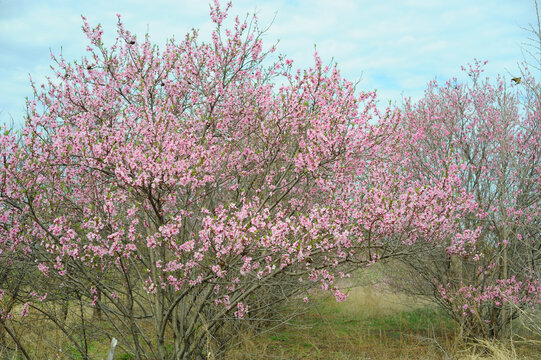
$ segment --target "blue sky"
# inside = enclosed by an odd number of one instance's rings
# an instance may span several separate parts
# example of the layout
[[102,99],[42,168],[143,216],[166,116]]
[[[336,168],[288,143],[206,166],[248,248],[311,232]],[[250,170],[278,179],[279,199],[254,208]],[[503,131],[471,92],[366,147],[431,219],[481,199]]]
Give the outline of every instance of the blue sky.
[[[235,0],[230,13],[235,16],[257,11],[261,27],[272,24],[265,37],[265,44],[270,45],[279,39],[278,51],[295,60],[295,65],[302,68],[312,65],[314,44],[325,62],[336,61],[343,76],[353,81],[360,79],[359,90],[377,90],[383,104],[391,100],[399,104],[403,96],[417,99],[421,97],[428,81],[436,78],[443,81],[454,76],[463,77],[459,68],[475,58],[489,61],[485,73],[491,77],[499,73],[509,76],[518,72],[518,63],[524,58],[521,50],[528,41],[529,33],[524,29],[536,23],[534,0],[357,0],[335,0],[331,1],[311,0]],[[115,37],[116,12],[122,14],[125,27],[142,38],[148,28],[152,41],[160,45],[173,36],[179,39],[192,28],[200,28],[202,40],[208,39],[212,29],[208,1],[168,0],[139,1],[115,0],[70,1],[66,0],[0,0],[0,124],[13,122],[17,126],[22,125],[25,112],[25,97],[32,94],[29,84],[29,73],[39,84],[50,73],[50,50],[56,54],[62,51],[66,59],[77,60],[84,55],[87,42],[81,31],[81,15],[85,15],[92,26],[101,23],[104,29],[106,44]]]

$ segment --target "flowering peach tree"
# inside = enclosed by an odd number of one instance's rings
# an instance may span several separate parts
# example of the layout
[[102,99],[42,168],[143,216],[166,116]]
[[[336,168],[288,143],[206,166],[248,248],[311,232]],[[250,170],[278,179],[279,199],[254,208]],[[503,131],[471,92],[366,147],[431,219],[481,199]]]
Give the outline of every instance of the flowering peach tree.
[[[315,286],[332,291],[339,301],[347,298],[334,281],[355,268],[388,257],[407,254],[416,242],[440,243],[448,232],[460,234],[459,221],[475,204],[461,188],[460,168],[451,166],[445,175],[414,177],[399,150],[406,139],[398,129],[403,115],[395,110],[377,111],[374,93],[356,94],[353,84],[342,78],[336,67],[323,65],[316,53],[313,68],[296,71],[291,60],[264,49],[256,21],[234,20],[229,28],[224,24],[228,12],[215,3],[210,12],[216,27],[209,42],[201,42],[195,30],[179,42],[171,40],[161,50],[147,37],[142,42],[124,28],[119,16],[117,41],[110,47],[104,46],[101,27],[82,26],[90,42],[87,58],[69,64],[62,56],[53,57],[55,77],[42,87],[34,85],[35,97],[29,102],[26,123],[20,134],[7,130],[1,135],[0,200],[0,258],[6,265],[13,258],[25,260],[32,277],[17,293],[10,286],[0,292],[3,306],[12,298],[21,304],[17,312],[2,307],[2,325],[8,330],[15,320],[38,314],[60,329],[84,359],[88,359],[88,338],[93,331],[120,339],[119,345],[138,359],[174,359],[221,355],[228,345],[220,341],[231,323],[255,318],[270,303],[295,295]],[[24,338],[14,338],[24,350]]]
[[507,324],[523,310],[534,309],[541,301],[540,267],[541,253],[540,229],[541,195],[541,100],[538,83],[525,73],[522,84],[510,86],[502,77],[493,82],[481,77],[484,64],[477,62],[464,69],[471,77],[471,84],[460,84],[455,78],[443,84],[431,81],[423,99],[416,103],[408,102],[404,108],[403,130],[411,140],[407,156],[411,161],[411,169],[423,177],[430,173],[436,176],[450,167],[458,168],[463,188],[476,203],[477,210],[460,219],[460,233],[449,233],[448,241],[440,243],[431,252],[404,261],[417,271],[416,279],[421,279],[435,297],[472,336],[499,337],[508,334]]

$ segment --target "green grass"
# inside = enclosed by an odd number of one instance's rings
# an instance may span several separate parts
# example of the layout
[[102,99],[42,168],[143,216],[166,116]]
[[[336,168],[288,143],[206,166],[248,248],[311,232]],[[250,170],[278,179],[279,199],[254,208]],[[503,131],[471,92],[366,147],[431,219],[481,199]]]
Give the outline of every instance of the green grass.
[[[425,299],[386,291],[376,286],[367,285],[352,288],[347,301],[339,303],[327,293],[315,292],[310,294],[311,300],[307,305],[300,299],[292,300],[280,309],[280,318],[289,320],[273,327],[264,328],[262,333],[243,333],[238,336],[236,348],[231,349],[226,358],[230,360],[273,359],[335,359],[342,360],[365,359],[407,359],[438,360],[447,358],[468,360],[479,359],[541,359],[541,338],[525,337],[523,342],[506,343],[468,344],[457,338],[458,330],[450,318]],[[100,333],[93,333],[89,338],[89,353],[92,359],[105,359],[110,341]],[[37,352],[47,349],[34,332],[38,327],[42,331],[57,331],[51,328],[40,327],[40,323],[32,320],[29,342],[34,358],[57,358],[52,350],[40,357]],[[81,354],[58,333],[58,337],[53,337],[63,349],[62,359],[82,359]],[[129,360],[135,357],[125,352],[125,348],[117,347],[115,360]],[[489,347],[501,357],[484,357],[488,352],[483,349]]]
[[[302,315],[295,317],[285,325],[276,328],[263,335],[245,341],[244,349],[231,352],[230,359],[249,359],[251,355],[259,354],[260,358],[309,359],[335,359],[390,358],[394,356],[406,356],[422,352],[435,354],[434,359],[442,357],[433,348],[433,342],[448,342],[452,336],[454,329],[452,320],[425,302],[417,302],[413,299],[407,299],[402,296],[375,292],[369,286],[352,290],[348,300],[339,304],[331,297],[320,297],[307,307]],[[295,302],[282,309],[284,314],[295,311],[299,311],[299,307],[307,306],[300,302]],[[435,340],[426,342],[423,350],[419,348],[421,340],[426,338]]]
[[532,338],[523,343],[496,343],[483,345],[489,357],[480,356],[472,344],[464,341],[456,336],[459,332],[451,318],[424,299],[386,292],[380,292],[369,286],[352,289],[348,301],[339,304],[331,297],[320,295],[309,307],[299,300],[283,307],[281,311],[284,316],[297,311],[305,307],[303,313],[284,324],[259,335],[244,334],[243,343],[238,349],[230,350],[228,360],[254,359],[336,359],[340,360],[367,359],[409,359],[438,360],[447,358],[468,360],[479,359],[509,360],[514,359],[541,359],[541,349],[538,341]]

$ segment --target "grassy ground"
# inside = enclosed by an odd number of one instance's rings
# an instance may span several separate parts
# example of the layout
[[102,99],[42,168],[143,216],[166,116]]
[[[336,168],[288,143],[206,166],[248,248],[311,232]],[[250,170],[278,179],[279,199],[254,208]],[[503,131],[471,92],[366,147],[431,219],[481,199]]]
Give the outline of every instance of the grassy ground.
[[[377,290],[370,286],[353,288],[347,301],[339,304],[331,297],[322,297],[317,300],[301,315],[286,324],[274,328],[261,335],[251,337],[245,333],[241,344],[229,353],[229,360],[254,359],[439,359],[541,359],[541,343],[531,339],[527,341],[511,343],[481,343],[474,345],[457,339],[458,330],[451,319],[431,306],[424,300]],[[303,304],[296,302],[281,310],[285,313],[295,311]]]
[[[517,338],[510,342],[469,342],[459,338],[459,330],[448,316],[438,310],[425,299],[393,293],[379,286],[371,285],[373,279],[364,279],[363,286],[354,286],[350,291],[348,301],[340,303],[326,293],[314,292],[308,305],[300,299],[293,300],[280,309],[280,319],[291,318],[286,322],[280,322],[258,334],[244,333],[238,337],[236,344],[227,356],[227,360],[270,359],[335,359],[340,360],[367,359],[407,359],[436,360],[444,359],[485,360],[541,359],[541,337],[523,332],[525,338]],[[26,341],[32,357],[47,359],[81,359],[80,355],[75,348],[68,346],[65,337],[56,329],[42,325],[37,317],[29,321],[20,331],[27,332]],[[107,353],[109,342],[102,334],[89,334],[91,339],[88,345],[92,359],[103,359]],[[48,331],[56,343],[52,347],[63,347],[63,355],[51,351],[50,344],[42,344],[39,334]],[[126,360],[134,358],[117,347],[115,360]],[[4,359],[6,354],[0,353],[0,359]],[[369,272],[369,276],[380,276]]]

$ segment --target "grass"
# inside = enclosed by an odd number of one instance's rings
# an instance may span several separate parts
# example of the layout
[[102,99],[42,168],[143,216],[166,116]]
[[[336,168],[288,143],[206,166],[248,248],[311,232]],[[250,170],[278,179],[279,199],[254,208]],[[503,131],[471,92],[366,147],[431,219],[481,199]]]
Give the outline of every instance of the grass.
[[[311,301],[306,304],[300,299],[293,299],[280,309],[280,318],[289,320],[269,328],[260,333],[242,333],[236,340],[237,344],[227,354],[227,360],[270,359],[335,359],[339,360],[402,359],[440,360],[445,359],[472,360],[488,360],[541,359],[541,338],[529,334],[512,342],[484,341],[470,341],[461,339],[453,321],[424,298],[394,293],[372,283],[376,282],[369,278],[360,286],[353,286],[346,302],[339,303],[327,293],[317,292],[310,293]],[[64,346],[62,359],[77,359],[81,358],[75,347],[69,347],[59,331],[36,317],[24,324],[21,330],[27,333],[26,341],[30,346],[31,356],[38,358],[57,358],[58,354],[51,350],[50,344],[40,344],[40,333],[48,332],[56,343],[54,347]],[[105,358],[109,345],[109,340],[101,334],[92,333],[89,340],[89,350],[92,360]],[[118,346],[115,360],[127,360],[133,357]],[[379,277],[374,270],[367,275]],[[0,359],[5,357],[0,352]]]
[[[257,359],[389,359],[463,359],[467,360],[488,359],[541,359],[541,347],[532,340],[516,346],[512,343],[486,342],[478,342],[474,345],[457,337],[458,330],[450,318],[429,304],[426,300],[378,290],[371,286],[364,286],[352,289],[347,302],[337,303],[333,298],[320,295],[304,313],[289,322],[260,335],[243,334],[242,343],[239,347],[230,351],[228,355],[228,360]],[[299,300],[285,306],[281,311],[285,313],[296,311],[304,304]]]
[[[285,325],[275,329],[264,335],[258,336],[244,343],[242,348],[231,351],[230,359],[251,359],[256,353],[250,352],[251,348],[261,355],[261,349],[265,349],[267,358],[307,359],[351,359],[388,358],[391,353],[401,356],[408,354],[408,348],[411,348],[410,356],[419,351],[419,344],[426,338],[440,337],[439,341],[446,341],[445,336],[452,333],[452,321],[434,309],[427,307],[426,303],[407,299],[401,295],[378,293],[370,287],[359,287],[352,290],[347,301],[343,303],[337,303],[334,298],[326,297],[315,300],[313,306],[307,308],[306,312]],[[293,303],[283,309],[284,312],[292,311],[298,304]]]

